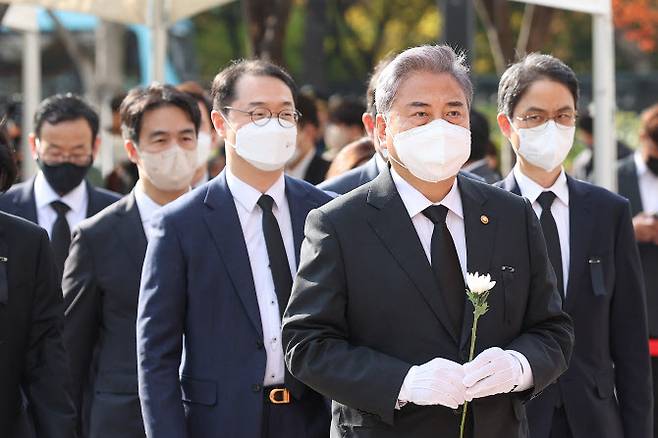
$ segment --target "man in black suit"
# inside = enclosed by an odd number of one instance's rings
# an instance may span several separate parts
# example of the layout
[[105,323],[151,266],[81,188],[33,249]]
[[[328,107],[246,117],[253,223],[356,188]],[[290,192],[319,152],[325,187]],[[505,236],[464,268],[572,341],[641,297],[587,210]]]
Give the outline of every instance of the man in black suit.
[[[75,410],[68,391],[70,383],[65,352],[60,331],[63,315],[62,298],[55,272],[46,232],[26,220],[0,212],[0,436],[8,438],[75,438]],[[7,139],[0,131],[0,191],[5,192],[15,179],[17,172]]]
[[81,415],[80,428],[85,436],[100,438],[104,437],[141,438],[145,436],[138,395],[135,324],[141,271],[150,230],[149,224],[154,214],[163,206],[188,191],[197,167],[197,138],[200,122],[200,109],[190,96],[169,86],[153,85],[146,88],[134,88],[124,100],[120,109],[127,156],[139,168],[140,178],[131,193],[99,214],[82,222],[74,232],[62,284],[64,296],[67,303],[64,337],[71,360],[71,369],[74,382],[74,400]]
[[0,210],[21,217],[39,225],[47,231],[49,235],[59,278],[61,279],[65,260],[67,256],[73,228],[86,217],[92,216],[119,199],[119,195],[90,185],[85,179],[100,145],[98,116],[90,106],[80,98],[71,94],[51,96],[40,103],[34,117],[35,132],[28,135],[33,157],[41,168],[36,176],[25,182],[16,185],[0,198]]
[[655,421],[658,416],[658,407],[656,403],[658,396],[658,269],[658,201],[658,105],[654,105],[643,112],[641,118],[640,142],[641,146],[639,150],[619,163],[618,170],[618,193],[630,201],[635,237],[638,245],[644,276],[647,303],[651,361],[653,379],[654,417],[654,437],[658,437],[658,428]]
[[316,103],[314,99],[305,95],[301,94],[297,98],[297,107],[300,114],[297,130],[297,147],[294,157],[286,164],[286,174],[306,181],[314,185],[322,183],[325,179],[328,170],[331,163],[323,158],[318,152],[316,146],[320,125]]
[[499,105],[498,123],[502,132],[510,141],[517,155],[517,165],[502,183],[502,187],[528,199],[541,222],[550,260],[556,273],[565,308],[573,319],[576,342],[570,367],[560,379],[527,405],[531,438],[584,438],[596,436],[602,438],[649,438],[652,433],[652,406],[651,381],[647,335],[646,309],[640,260],[634,238],[629,206],[625,199],[604,189],[566,176],[562,164],[574,142],[578,83],[575,73],[561,61],[549,55],[531,54],[508,68],[501,78],[498,95]]
[[[470,153],[469,110],[473,90],[463,59],[447,46],[424,46],[410,49],[397,56],[382,72],[377,87],[377,133],[390,159],[391,169],[380,174],[374,181],[310,213],[307,221],[300,265],[284,320],[283,335],[288,367],[294,376],[334,401],[332,437],[415,437],[458,436],[460,417],[453,410],[471,400],[467,424],[467,438],[527,437],[527,425],[523,401],[541,392],[566,369],[573,343],[572,325],[562,308],[554,274],[548,260],[539,224],[527,200],[457,174]],[[473,310],[466,297],[465,272],[489,273],[496,283],[489,297],[489,311],[479,322],[475,359],[468,363]]]

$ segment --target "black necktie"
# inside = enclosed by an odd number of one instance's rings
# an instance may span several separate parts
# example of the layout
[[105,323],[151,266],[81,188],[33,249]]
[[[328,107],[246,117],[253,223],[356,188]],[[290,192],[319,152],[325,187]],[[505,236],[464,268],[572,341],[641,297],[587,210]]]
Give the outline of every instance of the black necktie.
[[71,238],[71,234],[68,222],[66,218],[66,213],[71,209],[68,205],[60,201],[53,201],[50,205],[56,213],[57,217],[53,225],[51,233],[51,245],[54,253],[55,263],[58,270],[60,280],[61,280],[64,268],[65,261],[68,255]]
[[292,285],[292,277],[283,240],[277,220],[272,211],[274,200],[268,195],[262,195],[259,199],[257,203],[261,208],[263,213],[262,222],[262,226],[272,275],[279,306],[280,314],[283,315],[290,296]]
[[555,272],[557,278],[558,288],[563,299],[564,297],[564,289],[562,263],[561,248],[557,226],[551,211],[551,207],[556,197],[552,191],[545,191],[536,199],[542,209],[540,220],[547,248],[549,259]]
[[434,205],[424,209],[423,214],[433,222],[434,226],[431,241],[431,266],[440,290],[444,297],[455,333],[460,334],[464,310],[465,296],[465,285],[463,276],[454,242],[446,224],[446,218],[448,211],[447,207],[440,205]]

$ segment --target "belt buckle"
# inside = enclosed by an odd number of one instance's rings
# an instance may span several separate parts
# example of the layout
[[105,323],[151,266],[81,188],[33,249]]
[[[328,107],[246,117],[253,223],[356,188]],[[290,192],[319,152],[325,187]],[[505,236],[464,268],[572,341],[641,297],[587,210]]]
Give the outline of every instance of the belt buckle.
[[270,391],[269,395],[269,399],[272,404],[290,404],[290,393],[287,389],[283,388],[275,388]]

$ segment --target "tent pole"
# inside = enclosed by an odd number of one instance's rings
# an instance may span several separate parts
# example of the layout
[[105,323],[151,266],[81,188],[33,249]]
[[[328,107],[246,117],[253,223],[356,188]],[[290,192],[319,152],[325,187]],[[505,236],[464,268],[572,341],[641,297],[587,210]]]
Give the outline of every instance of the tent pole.
[[149,82],[155,82],[164,83],[165,77],[165,67],[167,48],[167,22],[164,7],[164,2],[161,0],[148,0],[148,24],[151,34],[151,62],[150,60]]
[[36,172],[36,165],[32,158],[28,140],[28,135],[34,131],[34,127],[33,116],[40,101],[41,97],[41,64],[40,41],[40,35],[38,30],[28,30],[23,32],[23,45],[24,49],[23,54],[22,82],[23,92],[22,125],[22,150],[23,154],[22,167],[22,171],[23,179],[27,179]]
[[615,59],[612,18],[610,14],[593,14],[593,82],[594,100],[596,111],[594,117],[594,177],[597,184],[612,191],[616,191],[617,187],[616,163],[617,159],[615,129]]

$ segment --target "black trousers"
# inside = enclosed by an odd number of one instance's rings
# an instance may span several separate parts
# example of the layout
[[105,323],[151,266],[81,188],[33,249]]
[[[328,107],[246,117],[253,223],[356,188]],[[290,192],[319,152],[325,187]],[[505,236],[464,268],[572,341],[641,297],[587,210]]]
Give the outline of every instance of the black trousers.
[[566,413],[563,406],[562,407],[556,408],[554,412],[553,417],[551,428],[550,438],[573,438],[568,422],[567,418]]
[[262,438],[329,438],[331,417],[329,403],[317,393],[307,390],[300,400],[292,399],[290,404],[274,404],[264,399],[262,429]]

